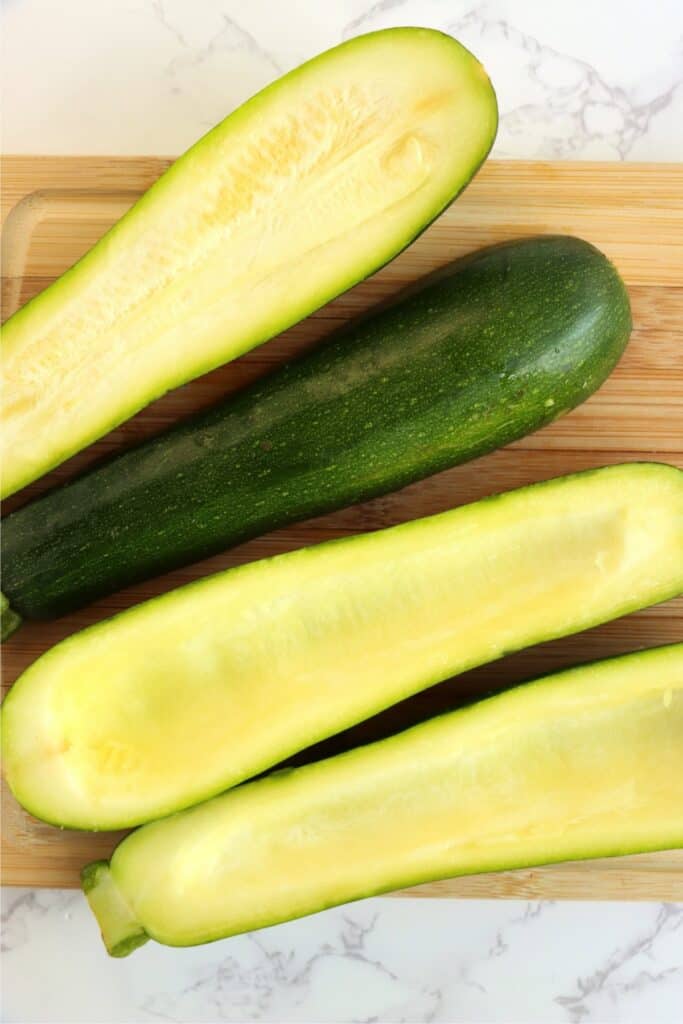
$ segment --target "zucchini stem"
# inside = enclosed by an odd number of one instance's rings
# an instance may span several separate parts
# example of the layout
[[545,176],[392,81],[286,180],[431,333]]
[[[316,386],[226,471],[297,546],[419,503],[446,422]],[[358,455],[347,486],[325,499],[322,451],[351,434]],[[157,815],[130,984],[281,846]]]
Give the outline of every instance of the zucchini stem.
[[0,592],[0,605],[1,643],[7,639],[18,629],[22,622],[21,616],[11,608],[8,598]]
[[108,861],[92,862],[83,869],[81,876],[83,890],[100,927],[103,940],[109,954],[114,957],[125,957],[147,941],[148,935],[134,913],[113,876]]

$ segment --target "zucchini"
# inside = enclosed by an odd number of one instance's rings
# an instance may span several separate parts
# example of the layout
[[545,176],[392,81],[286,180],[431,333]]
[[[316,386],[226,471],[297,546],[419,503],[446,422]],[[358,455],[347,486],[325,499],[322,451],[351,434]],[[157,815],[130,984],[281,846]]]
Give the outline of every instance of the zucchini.
[[90,830],[130,826],[179,810],[267,769],[297,751],[451,675],[531,644],[574,632],[683,592],[683,472],[670,466],[643,463],[614,466],[549,481],[386,530],[327,543],[224,571],[146,602],[66,639],[38,659],[18,680],[4,702],[2,733],[6,777],[17,799],[35,816],[56,824]]
[[490,248],[441,270],[388,309],[382,309],[234,397],[29,504],[6,518],[2,535],[3,589],[14,612],[28,618],[55,617],[130,583],[196,560],[279,526],[387,492],[519,438],[578,404],[601,384],[625,349],[631,325],[628,297],[616,270],[593,246],[572,237],[540,237]]
[[570,669],[439,717],[390,738],[302,768],[278,772],[128,835],[117,847],[110,862],[96,862],[83,870],[83,886],[110,954],[124,957],[149,937],[171,946],[193,945],[284,921],[351,900],[443,877],[580,859],[672,848],[683,845],[683,643]]
[[355,38],[315,58],[260,92],[195,144],[79,263],[8,321],[3,334],[5,393],[2,417],[3,498],[42,475],[165,392],[262,343],[389,261],[425,228],[461,191],[486,157],[496,133],[497,111],[494,92],[481,64],[450,36],[426,28],[395,28]]

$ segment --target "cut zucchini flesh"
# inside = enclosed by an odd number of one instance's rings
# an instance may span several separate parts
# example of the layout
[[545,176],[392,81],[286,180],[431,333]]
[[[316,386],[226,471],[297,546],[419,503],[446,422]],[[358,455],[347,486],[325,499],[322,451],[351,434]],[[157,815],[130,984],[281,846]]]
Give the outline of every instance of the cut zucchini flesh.
[[553,480],[379,532],[336,541],[228,570],[158,597],[70,637],[39,658],[16,683],[3,705],[3,741],[6,776],[17,799],[35,816],[67,827],[104,829],[134,825],[196,803],[269,768],[290,755],[438,681],[531,644],[577,631],[683,592],[683,472],[661,464],[625,464]]
[[482,66],[451,37],[428,29],[398,27],[351,40],[303,65],[255,96],[191,148],[76,266],[21,310],[5,325],[3,342],[5,387],[2,420],[3,497],[12,493],[86,446],[161,394],[262,343],[389,261],[437,216],[467,183],[490,150],[497,124],[496,98]]
[[143,827],[120,842],[109,864],[99,862],[86,870],[87,895],[110,953],[125,956],[146,935],[168,945],[191,945],[273,924],[354,899],[438,878],[561,861],[683,846],[683,643],[580,667],[517,688],[352,752],[246,785],[175,816]]

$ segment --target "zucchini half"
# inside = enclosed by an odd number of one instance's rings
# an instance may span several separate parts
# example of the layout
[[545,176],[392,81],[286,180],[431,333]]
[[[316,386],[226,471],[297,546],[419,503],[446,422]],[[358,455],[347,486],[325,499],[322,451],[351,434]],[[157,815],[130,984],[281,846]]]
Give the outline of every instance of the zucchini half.
[[390,261],[456,197],[484,160],[496,135],[496,97],[483,67],[463,46],[445,34],[422,28],[395,28],[361,36],[318,56],[260,92],[195,144],[83,259],[6,323],[3,342],[5,390],[1,423],[2,497],[7,496],[54,467],[164,393],[262,343]]
[[301,768],[277,773],[132,833],[120,843],[109,862],[95,862],[83,871],[83,886],[110,954],[124,957],[149,937],[171,946],[191,945],[284,921],[355,899],[438,878],[576,859],[649,851],[683,846],[683,643],[571,669],[432,720],[383,741]]
[[144,603],[70,637],[39,658],[15,684],[4,703],[2,729],[6,777],[15,796],[34,816],[67,827],[98,829],[132,826],[189,806],[261,772],[298,751],[446,678],[534,643],[569,634],[683,592],[683,472],[667,465],[624,464],[552,480],[393,528],[328,543],[227,570]]

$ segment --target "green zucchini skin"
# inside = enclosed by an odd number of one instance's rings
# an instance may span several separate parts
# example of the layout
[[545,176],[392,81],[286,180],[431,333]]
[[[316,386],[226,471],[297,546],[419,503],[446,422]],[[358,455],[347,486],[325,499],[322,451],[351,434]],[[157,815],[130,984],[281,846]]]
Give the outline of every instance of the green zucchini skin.
[[624,351],[632,327],[628,297],[617,271],[596,248],[577,238],[545,235],[488,248],[444,268],[385,308],[340,331],[321,346],[214,407],[51,492],[8,516],[2,533],[3,589],[15,613],[38,619],[58,616],[132,583],[210,555],[275,528],[380,495],[493,450],[535,430],[579,404],[602,384]]

